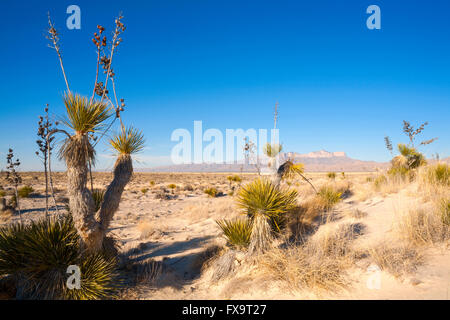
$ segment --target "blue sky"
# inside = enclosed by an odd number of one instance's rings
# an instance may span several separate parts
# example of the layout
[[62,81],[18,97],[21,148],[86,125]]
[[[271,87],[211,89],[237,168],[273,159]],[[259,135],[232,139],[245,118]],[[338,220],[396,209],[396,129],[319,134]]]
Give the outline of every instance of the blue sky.
[[[273,107],[278,100],[280,138],[286,151],[304,153],[317,150],[344,151],[351,157],[364,160],[387,161],[390,156],[384,145],[383,136],[390,135],[394,143],[407,141],[402,132],[402,120],[409,120],[414,126],[426,121],[430,122],[422,138],[440,137],[438,141],[423,149],[428,156],[438,152],[443,158],[450,155],[448,122],[450,118],[450,26],[448,20],[450,5],[449,1],[331,1],[236,1],[232,0],[150,1],[24,1],[2,0],[0,67],[1,112],[0,117],[0,167],[4,168],[7,149],[12,146],[21,160],[23,170],[40,170],[40,162],[34,154],[38,118],[47,102],[54,117],[63,115],[62,97],[65,87],[55,52],[48,48],[44,37],[48,10],[61,34],[61,48],[72,91],[90,96],[95,76],[96,52],[91,39],[98,23],[111,32],[115,15],[122,10],[127,28],[113,64],[116,71],[118,95],[126,99],[127,107],[123,115],[126,122],[142,129],[147,139],[147,147],[140,158],[139,168],[166,164],[172,148],[176,143],[170,141],[170,134],[179,127],[193,131],[193,120],[202,120],[204,129],[271,128]],[[81,9],[81,30],[67,30],[66,25],[66,7],[76,3]],[[376,3],[381,9],[381,30],[369,30],[366,26],[366,7]],[[100,144],[97,149],[99,156],[98,169],[112,168],[113,160],[107,144]]]

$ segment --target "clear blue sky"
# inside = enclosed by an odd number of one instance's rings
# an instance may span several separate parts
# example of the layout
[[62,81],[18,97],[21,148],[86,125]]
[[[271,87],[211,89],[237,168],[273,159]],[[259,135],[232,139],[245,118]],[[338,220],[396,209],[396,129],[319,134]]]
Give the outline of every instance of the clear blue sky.
[[[38,118],[47,102],[53,115],[62,115],[64,111],[61,98],[65,87],[55,52],[48,48],[44,37],[49,10],[61,34],[61,47],[72,90],[90,96],[95,75],[96,52],[91,39],[98,23],[112,31],[114,18],[122,10],[127,29],[114,61],[119,96],[126,99],[127,106],[124,120],[144,130],[148,145],[137,167],[163,166],[175,143],[170,141],[171,132],[177,128],[193,129],[193,120],[202,120],[204,128],[271,128],[273,108],[276,101],[280,104],[279,135],[285,150],[303,153],[322,149],[347,152],[350,157],[365,160],[388,161],[389,155],[382,140],[385,135],[391,135],[394,143],[407,141],[402,132],[402,120],[409,120],[413,125],[427,120],[430,124],[424,132],[423,138],[439,137],[438,141],[422,150],[429,156],[437,152],[443,157],[449,156],[450,82],[450,1],[377,0],[362,1],[241,1],[230,0],[152,1],[24,1],[2,0],[0,26],[2,45],[0,51],[0,107],[0,167],[4,168],[7,149],[13,146],[22,162],[24,170],[40,170],[40,163],[34,154]],[[67,30],[66,25],[66,7],[72,3],[81,7],[81,30]],[[373,3],[381,7],[381,30],[367,30],[365,9]],[[113,159],[106,157],[111,152],[104,143],[97,150],[100,156],[97,169],[111,168]]]

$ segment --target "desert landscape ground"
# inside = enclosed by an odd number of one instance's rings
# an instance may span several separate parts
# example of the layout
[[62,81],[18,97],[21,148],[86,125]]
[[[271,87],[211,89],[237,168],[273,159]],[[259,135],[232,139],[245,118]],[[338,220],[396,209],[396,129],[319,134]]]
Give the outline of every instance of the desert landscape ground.
[[[135,173],[124,191],[119,209],[113,219],[109,234],[117,241],[121,258],[119,269],[126,284],[120,290],[120,299],[449,299],[450,273],[449,227],[441,222],[442,209],[448,214],[449,185],[431,184],[418,178],[413,181],[385,179],[383,173],[369,172],[341,174],[311,173],[305,174],[317,188],[328,187],[338,192],[340,198],[325,206],[309,185],[302,180],[295,179],[281,183],[298,191],[298,207],[289,213],[286,225],[267,252],[247,262],[245,250],[232,249],[215,221],[222,219],[231,219],[245,215],[236,205],[236,194],[241,187],[258,178],[256,173],[236,173],[242,180],[237,182],[229,180],[230,173]],[[0,218],[3,226],[14,222],[36,220],[45,216],[44,175],[38,172],[22,173],[23,184],[32,188],[32,192],[20,200],[21,215],[2,212]],[[50,198],[50,216],[67,214],[66,173],[58,172],[53,174],[58,214]],[[104,189],[111,177],[111,173],[93,173],[94,189]],[[235,256],[227,273],[221,272],[224,257],[233,250]],[[369,277],[373,276],[373,266],[379,269],[379,287],[372,288],[368,285]],[[13,197],[13,188],[2,180],[2,195],[7,198]],[[13,292],[4,289],[2,298],[14,298]],[[204,192],[214,187],[218,192],[212,196]],[[445,200],[446,209],[439,208]]]

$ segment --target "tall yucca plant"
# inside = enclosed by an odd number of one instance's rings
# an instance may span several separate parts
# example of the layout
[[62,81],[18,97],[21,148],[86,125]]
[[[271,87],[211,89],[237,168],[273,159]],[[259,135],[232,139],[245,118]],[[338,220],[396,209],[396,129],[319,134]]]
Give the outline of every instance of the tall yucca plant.
[[[73,217],[74,223],[81,240],[81,250],[90,253],[100,252],[110,222],[119,205],[120,199],[126,184],[130,181],[133,171],[131,155],[142,150],[143,142],[143,135],[135,129],[126,130],[122,121],[121,114],[125,106],[124,99],[117,100],[115,81],[115,72],[112,67],[113,56],[116,49],[122,41],[121,34],[126,29],[122,21],[123,16],[119,15],[115,22],[115,27],[111,41],[103,34],[105,27],[97,25],[98,33],[94,33],[93,41],[97,49],[97,70],[93,93],[90,99],[71,93],[64,69],[59,49],[59,35],[49,17],[48,38],[51,42],[50,47],[56,50],[66,82],[68,92],[64,97],[66,112],[63,122],[73,133],[58,129],[52,130],[51,135],[60,131],[68,136],[60,150],[60,157],[66,162],[68,181],[69,209]],[[113,180],[107,188],[100,205],[95,203],[92,193],[93,187],[91,182],[91,191],[86,187],[88,174],[95,156],[95,149],[91,142],[92,136],[97,132],[102,131],[100,139],[108,132],[116,119],[120,120],[122,134],[113,138],[111,143],[118,152],[113,174]],[[99,81],[99,69],[101,65],[105,75],[105,81]],[[115,105],[109,95],[108,83],[112,83],[112,92],[115,101]],[[112,122],[106,127],[104,122],[113,115],[115,116]],[[109,56],[106,49],[108,42],[110,45]],[[101,97],[100,101],[95,101],[95,95]]]
[[260,178],[241,188],[238,194],[237,201],[238,205],[253,221],[252,233],[250,242],[249,251],[251,254],[265,251],[270,245],[272,237],[272,230],[276,231],[280,231],[280,224],[283,220],[283,216],[291,210],[295,208],[296,204],[296,200],[298,193],[294,190],[283,189],[276,185],[268,179]]

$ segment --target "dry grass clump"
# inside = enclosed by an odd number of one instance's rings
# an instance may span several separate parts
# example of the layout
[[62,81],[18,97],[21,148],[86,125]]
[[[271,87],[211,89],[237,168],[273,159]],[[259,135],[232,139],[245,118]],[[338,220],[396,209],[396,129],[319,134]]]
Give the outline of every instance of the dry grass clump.
[[450,186],[450,166],[446,163],[435,163],[437,164],[427,166],[425,169],[425,173],[426,177],[428,183],[446,186]]
[[341,198],[343,194],[342,192],[338,191],[338,189],[330,185],[325,185],[320,188],[318,194],[317,194],[319,202],[319,203],[323,208],[326,211],[330,210],[335,205],[342,200],[341,199]]
[[356,238],[363,232],[364,226],[358,223],[345,223],[337,226],[324,226],[319,229],[317,233],[310,238],[303,244],[299,246],[289,245],[286,249],[276,248],[272,249],[262,256],[260,260],[263,270],[271,279],[284,281],[291,289],[297,290],[301,289],[324,290],[329,290],[333,291],[340,288],[346,287],[349,283],[345,276],[345,271],[348,267],[352,266],[356,258],[356,254],[352,247],[352,241]]
[[416,271],[418,266],[423,263],[423,255],[415,248],[409,245],[396,246],[392,246],[387,243],[381,243],[368,250],[369,258],[382,270],[384,270],[390,273],[396,277],[400,277],[406,274],[412,273]]
[[141,221],[139,221],[138,225],[137,223],[137,228],[140,233],[140,239],[146,239],[150,237],[155,231],[153,225],[149,221],[145,220]]
[[446,222],[445,224],[448,212],[448,202],[443,201],[443,207],[436,206],[431,206],[427,208],[415,208],[417,209],[407,211],[400,215],[397,224],[397,228],[400,236],[412,244],[419,245],[429,245],[445,241],[450,239],[450,226]]

